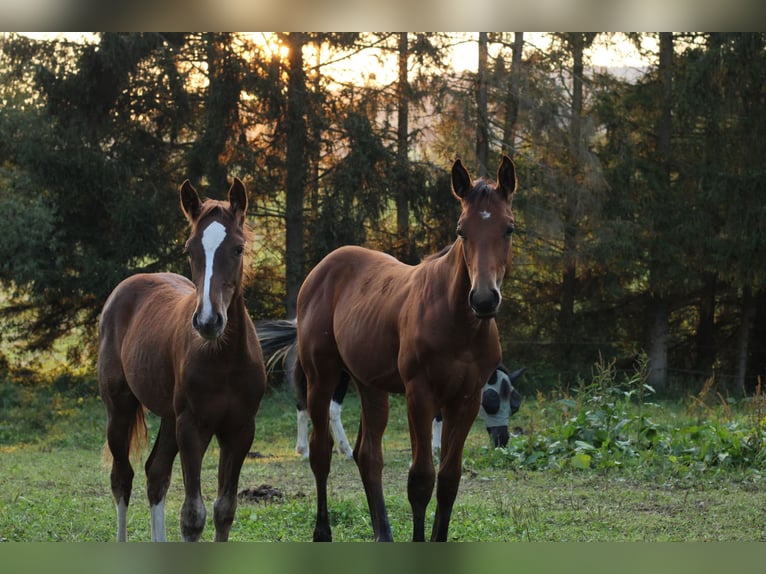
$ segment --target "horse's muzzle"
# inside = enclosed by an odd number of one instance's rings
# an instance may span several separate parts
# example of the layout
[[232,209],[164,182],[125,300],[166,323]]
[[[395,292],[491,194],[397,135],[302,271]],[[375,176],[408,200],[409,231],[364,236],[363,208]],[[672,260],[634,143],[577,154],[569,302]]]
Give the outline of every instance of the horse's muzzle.
[[225,321],[223,315],[220,313],[214,313],[208,321],[200,321],[199,313],[195,312],[192,318],[192,327],[204,338],[210,340],[218,339],[222,335],[225,325]]
[[469,303],[476,317],[482,319],[495,317],[499,308],[501,300],[501,296],[498,290],[493,288],[480,293],[480,292],[474,289],[469,293]]
[[509,441],[510,436],[507,426],[495,426],[491,427],[487,427],[487,431],[491,440],[492,444],[495,448],[506,447]]

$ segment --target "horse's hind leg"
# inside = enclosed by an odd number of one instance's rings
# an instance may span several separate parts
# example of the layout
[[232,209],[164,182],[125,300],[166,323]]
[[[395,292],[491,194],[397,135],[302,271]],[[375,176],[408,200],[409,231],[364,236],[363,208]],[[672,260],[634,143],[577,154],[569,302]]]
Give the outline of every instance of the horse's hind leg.
[[329,426],[329,405],[334,387],[334,382],[339,380],[340,370],[331,368],[322,372],[325,384],[323,385],[316,368],[306,368],[305,372],[308,383],[307,407],[312,423],[312,428],[309,453],[310,465],[315,478],[317,494],[317,502],[316,521],[313,536],[313,541],[331,541],[332,537],[327,506],[327,479],[329,474],[332,454],[332,442]]
[[353,458],[353,452],[341,421],[342,404],[348,389],[350,377],[344,370],[341,376],[340,381],[333,394],[330,406],[329,414],[331,431],[335,444],[336,451],[347,458]]
[[305,374],[299,361],[292,357],[293,367],[293,382],[296,394],[297,426],[297,432],[295,452],[305,458],[309,455],[308,433],[309,425],[309,418],[307,408],[307,383]]
[[[333,394],[329,409],[330,429],[338,453],[348,458],[353,458],[353,452],[342,424],[341,416],[342,404],[348,389],[349,377],[347,373],[343,372],[340,381]],[[297,361],[294,367],[294,382],[297,398],[297,434],[295,452],[305,458],[309,456],[308,436],[308,427],[309,419],[307,409],[307,384],[305,374]]]
[[214,508],[215,542],[227,542],[237,507],[237,491],[241,469],[247,454],[253,442],[254,434],[254,420],[250,419],[241,427],[218,434],[220,453],[218,475],[218,493]]
[[175,417],[162,418],[155,444],[145,466],[147,481],[147,492],[151,513],[151,531],[152,541],[162,542],[166,540],[165,515],[164,505],[166,495],[170,482],[173,462],[178,451],[175,429]]
[[383,458],[382,449],[382,436],[387,425],[389,408],[389,397],[387,392],[375,388],[358,385],[358,391],[361,401],[362,410],[360,428],[360,434],[356,443],[354,455],[365,490],[375,538],[376,541],[392,541],[393,539],[383,494],[382,481]]
[[117,542],[127,541],[127,509],[130,501],[134,472],[130,462],[130,451],[132,432],[136,419],[138,409],[142,408],[137,399],[128,392],[117,395],[104,395],[103,399],[107,408],[107,443],[112,456],[112,465],[110,477],[112,493],[115,501],[117,514]]

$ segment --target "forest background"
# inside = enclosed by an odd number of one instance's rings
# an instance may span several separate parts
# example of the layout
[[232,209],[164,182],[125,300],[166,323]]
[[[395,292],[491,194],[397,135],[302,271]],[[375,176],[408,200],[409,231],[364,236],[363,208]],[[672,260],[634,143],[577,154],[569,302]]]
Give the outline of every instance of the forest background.
[[[241,177],[251,194],[250,221],[255,233],[247,300],[253,319],[293,316],[300,283],[314,264],[336,246],[361,243],[413,263],[453,241],[458,206],[449,189],[448,167],[459,156],[474,174],[492,178],[502,152],[514,157],[521,183],[514,204],[517,222],[513,264],[503,287],[504,302],[497,320],[508,365],[529,367],[524,392],[572,385],[602,358],[627,371],[648,358],[648,382],[658,393],[694,392],[711,380],[722,396],[752,393],[766,364],[765,189],[766,33],[473,33],[288,33],[281,34],[199,33],[97,33],[83,40],[65,36],[41,39],[18,34],[0,35],[0,346],[3,369],[35,368],[45,350],[66,356],[67,365],[93,366],[97,318],[106,296],[121,279],[136,272],[168,270],[188,273],[182,250],[186,229],[178,204],[178,186],[188,177],[204,195],[222,199],[233,176]],[[596,55],[633,46],[642,63],[629,67],[599,66]],[[462,70],[452,58],[456,46],[471,46],[475,66]]]

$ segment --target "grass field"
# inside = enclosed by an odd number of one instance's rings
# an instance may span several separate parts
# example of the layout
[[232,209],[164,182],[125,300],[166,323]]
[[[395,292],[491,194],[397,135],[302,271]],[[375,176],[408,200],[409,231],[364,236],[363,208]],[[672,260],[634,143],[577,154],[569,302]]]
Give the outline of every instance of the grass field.
[[[589,418],[623,420],[620,432],[628,428],[624,412],[632,398],[614,404],[602,400],[598,409],[590,398],[558,400],[527,397],[514,422],[528,431],[507,451],[488,449],[486,433],[478,420],[473,427],[464,451],[464,472],[450,528],[450,541],[578,542],[583,541],[766,541],[766,486],[761,445],[740,447],[754,435],[737,432],[753,414],[741,407],[741,414],[710,407],[698,411],[676,404],[644,404],[639,430],[652,439],[641,452],[625,455],[625,441],[585,441],[602,427]],[[115,513],[109,487],[108,469],[102,462],[104,411],[87,378],[59,378],[44,384],[4,383],[0,388],[0,541],[112,541],[115,536]],[[284,389],[269,390],[258,415],[253,454],[244,465],[239,490],[262,488],[275,496],[264,502],[241,500],[230,538],[235,541],[310,541],[312,533],[315,501],[313,479],[308,463],[294,455],[295,416],[292,395]],[[411,538],[411,522],[406,490],[409,444],[403,398],[392,397],[392,410],[384,444],[385,462],[384,485],[394,538],[405,542]],[[373,539],[366,503],[355,464],[335,455],[329,484],[330,508],[334,539],[340,541],[365,541]],[[144,492],[146,480],[138,468],[128,518],[129,540],[149,541],[149,514]],[[216,488],[217,449],[214,441],[203,463],[203,489],[209,518],[202,540],[213,539],[212,506]],[[179,540],[178,515],[183,496],[180,465],[176,462],[167,504],[168,539]],[[355,393],[350,393],[343,412],[350,439],[354,439],[359,407]],[[572,451],[561,451],[561,436],[569,435]],[[656,438],[670,433],[676,429],[673,441]],[[150,431],[157,423],[150,418]]]

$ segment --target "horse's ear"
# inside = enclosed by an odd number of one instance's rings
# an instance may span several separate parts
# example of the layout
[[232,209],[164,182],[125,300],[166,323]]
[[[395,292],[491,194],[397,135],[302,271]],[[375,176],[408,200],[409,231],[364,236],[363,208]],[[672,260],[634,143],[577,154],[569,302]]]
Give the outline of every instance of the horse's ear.
[[244,221],[248,203],[247,194],[244,186],[240,179],[235,177],[228,193],[228,197],[231,208],[235,213],[240,226]]
[[517,180],[515,167],[513,162],[507,155],[503,155],[498,171],[497,180],[498,188],[508,201],[510,201],[517,187]]
[[182,183],[180,190],[180,196],[182,209],[189,222],[192,223],[199,217],[201,209],[201,202],[197,192],[188,179]]
[[463,165],[460,159],[457,159],[452,166],[451,175],[451,183],[453,194],[460,199],[462,199],[471,191],[472,187],[471,177]]
[[503,155],[503,159],[500,162],[500,166],[497,170],[497,188],[509,202],[511,200],[516,189],[517,182],[516,177],[516,166],[513,165],[513,160],[506,155]]

